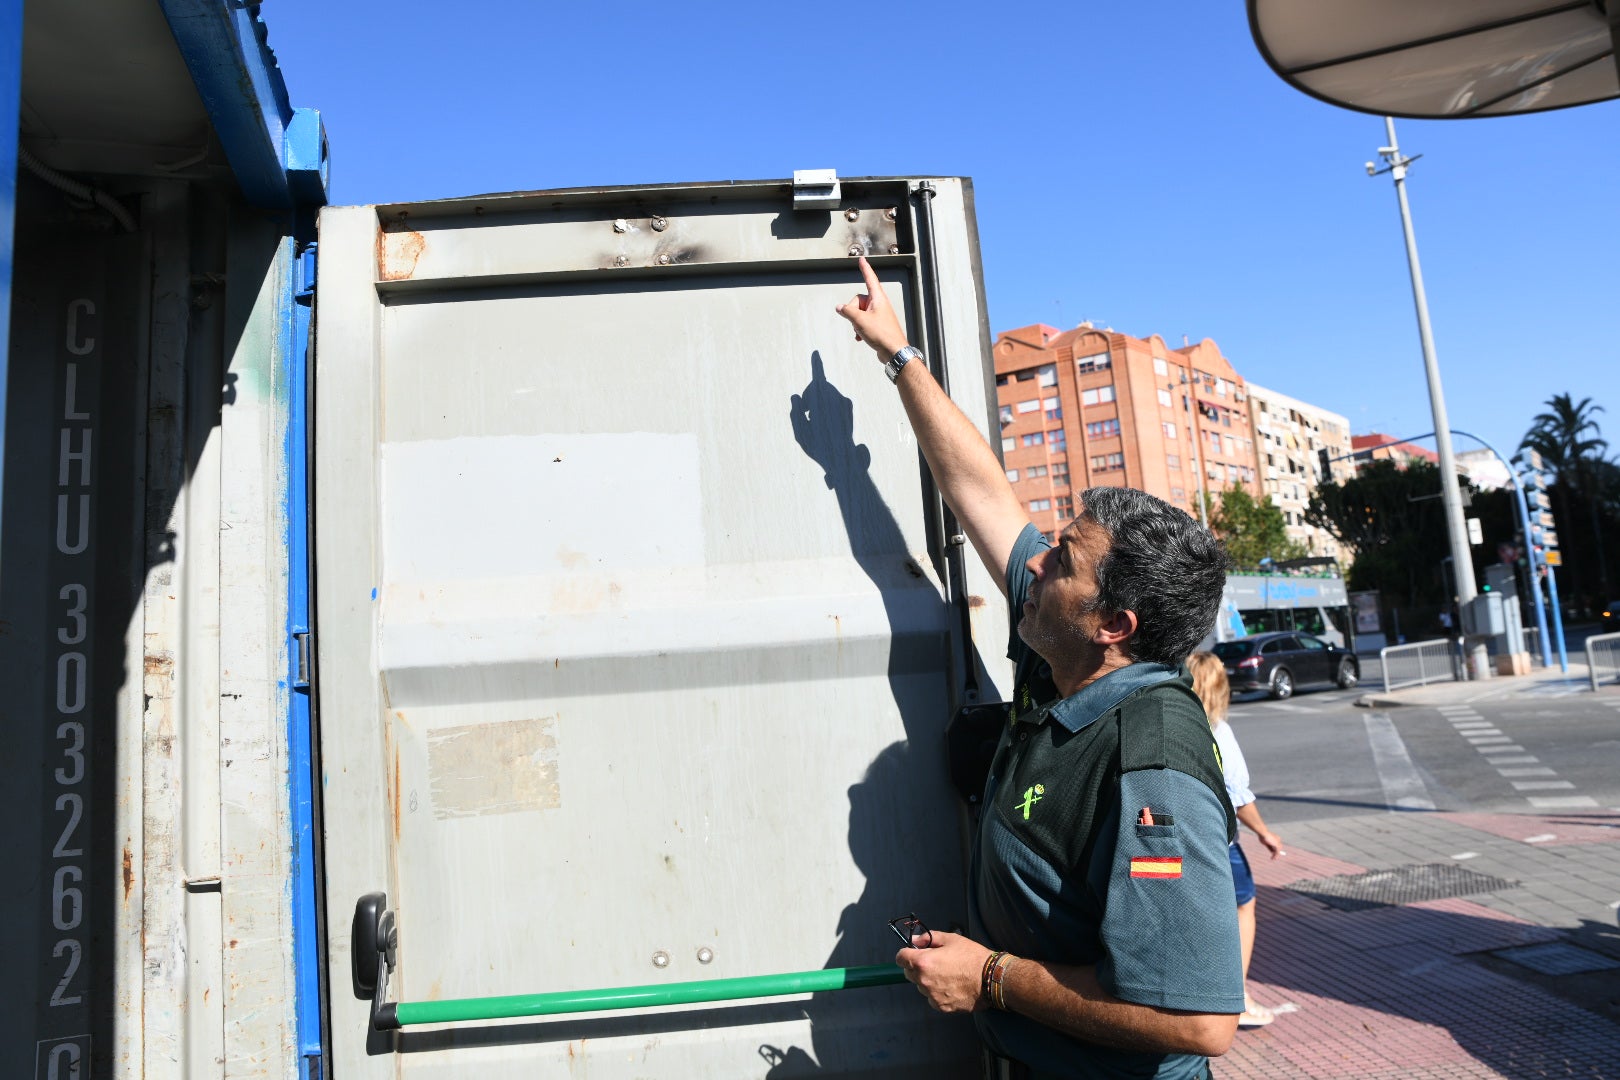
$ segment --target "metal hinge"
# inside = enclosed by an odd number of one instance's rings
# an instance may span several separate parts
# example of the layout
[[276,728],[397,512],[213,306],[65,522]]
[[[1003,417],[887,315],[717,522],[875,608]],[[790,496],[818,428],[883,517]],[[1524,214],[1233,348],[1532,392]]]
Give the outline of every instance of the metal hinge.
[[309,679],[312,661],[312,631],[293,633],[294,657],[294,671],[292,685],[294,689],[307,690],[309,686]]
[[318,246],[316,242],[308,242],[299,253],[297,260],[297,281],[295,291],[295,301],[305,305],[311,304],[316,287],[318,271]]

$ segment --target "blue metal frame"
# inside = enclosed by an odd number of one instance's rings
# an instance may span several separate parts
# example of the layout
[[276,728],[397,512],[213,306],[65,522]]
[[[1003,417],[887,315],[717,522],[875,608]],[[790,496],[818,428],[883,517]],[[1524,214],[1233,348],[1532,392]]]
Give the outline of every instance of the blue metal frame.
[[315,751],[312,725],[311,670],[313,651],[308,635],[313,631],[310,604],[308,450],[308,360],[315,271],[314,243],[302,246],[291,240],[295,256],[289,275],[294,288],[282,326],[284,369],[287,373],[286,486],[285,499],[289,676],[288,770],[293,829],[291,859],[292,924],[298,1053],[302,1080],[321,1080],[323,1051],[322,963],[318,897],[319,839],[316,835]]
[[324,203],[327,166],[324,134],[319,130],[319,120],[298,122],[268,40],[268,34],[257,3],[244,4],[230,0],[158,0],[245,198],[257,206],[291,208],[300,203]]
[[[4,453],[9,372],[9,323],[15,226],[15,206],[21,82],[23,22],[23,0],[0,0],[0,456]],[[3,469],[0,469],[0,506],[3,506]]]

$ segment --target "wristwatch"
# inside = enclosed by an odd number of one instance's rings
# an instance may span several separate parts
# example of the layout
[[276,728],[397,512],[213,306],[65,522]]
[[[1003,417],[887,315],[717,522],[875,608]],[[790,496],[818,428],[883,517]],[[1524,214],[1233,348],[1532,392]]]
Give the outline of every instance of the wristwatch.
[[897,382],[901,369],[909,362],[914,359],[920,359],[923,354],[919,349],[913,346],[907,345],[896,352],[892,358],[885,363],[885,371],[892,384]]

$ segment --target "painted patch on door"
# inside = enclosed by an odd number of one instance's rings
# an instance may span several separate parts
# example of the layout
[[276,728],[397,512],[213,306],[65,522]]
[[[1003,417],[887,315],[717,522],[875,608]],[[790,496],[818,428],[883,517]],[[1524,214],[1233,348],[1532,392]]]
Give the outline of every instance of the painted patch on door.
[[561,806],[555,716],[433,729],[427,735],[428,762],[432,807],[436,818],[444,819],[550,809]]

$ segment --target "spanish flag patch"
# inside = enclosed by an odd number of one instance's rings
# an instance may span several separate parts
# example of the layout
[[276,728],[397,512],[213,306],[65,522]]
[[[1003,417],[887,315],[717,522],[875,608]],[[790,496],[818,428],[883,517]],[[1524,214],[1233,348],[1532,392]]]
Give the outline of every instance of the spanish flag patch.
[[1178,857],[1139,857],[1131,859],[1130,874],[1131,878],[1168,878],[1179,879],[1182,875],[1182,859]]

